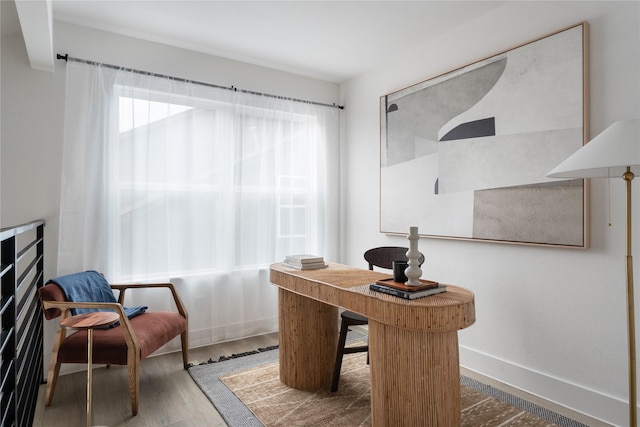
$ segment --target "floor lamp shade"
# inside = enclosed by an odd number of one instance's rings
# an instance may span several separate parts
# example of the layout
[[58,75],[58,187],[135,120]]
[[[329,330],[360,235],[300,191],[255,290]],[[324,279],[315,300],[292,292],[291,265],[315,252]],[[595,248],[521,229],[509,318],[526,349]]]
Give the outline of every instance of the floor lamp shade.
[[627,167],[631,167],[631,171],[636,175],[640,174],[640,120],[617,121],[594,138],[547,174],[551,178],[572,178],[621,177],[627,171]]
[[640,120],[627,120],[614,123],[546,175],[552,178],[622,178],[626,183],[626,273],[627,317],[629,377],[629,425],[635,427],[637,423],[636,359],[635,320],[633,275],[632,241],[631,186],[634,176],[640,173]]

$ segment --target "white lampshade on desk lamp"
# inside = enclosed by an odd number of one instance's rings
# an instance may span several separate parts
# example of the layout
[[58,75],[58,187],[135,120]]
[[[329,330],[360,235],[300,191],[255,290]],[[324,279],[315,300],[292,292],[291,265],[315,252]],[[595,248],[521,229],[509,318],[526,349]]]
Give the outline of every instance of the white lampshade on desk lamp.
[[620,177],[626,181],[626,274],[629,377],[629,426],[637,426],[636,367],[635,322],[634,307],[632,246],[631,237],[632,224],[631,209],[631,184],[635,174],[640,174],[640,120],[627,120],[614,123],[547,174],[550,178],[611,178]]

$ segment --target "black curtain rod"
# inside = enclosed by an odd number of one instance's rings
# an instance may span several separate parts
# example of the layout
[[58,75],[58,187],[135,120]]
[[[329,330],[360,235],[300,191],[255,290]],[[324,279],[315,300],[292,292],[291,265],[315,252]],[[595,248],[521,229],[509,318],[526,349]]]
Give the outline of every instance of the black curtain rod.
[[314,105],[344,109],[344,106],[333,104],[329,104],[293,98],[269,94],[253,91],[239,89],[233,86],[223,86],[176,77],[169,76],[161,74],[144,71],[107,64],[94,61],[71,57],[67,54],[57,54],[57,59],[60,60],[77,62],[119,70],[123,70],[144,75],[168,79],[180,82],[196,84],[203,86],[221,89],[236,91],[244,93],[273,98],[305,103]]

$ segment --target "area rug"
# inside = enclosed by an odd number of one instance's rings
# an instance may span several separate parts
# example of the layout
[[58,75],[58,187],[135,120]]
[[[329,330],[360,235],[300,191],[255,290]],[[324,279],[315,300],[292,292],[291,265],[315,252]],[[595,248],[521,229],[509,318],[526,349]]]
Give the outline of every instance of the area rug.
[[[274,349],[226,359],[189,368],[189,373],[230,427],[312,426],[351,427],[358,426],[365,427],[370,426],[370,396],[369,369],[363,353],[345,356],[338,393],[331,393],[327,387],[313,392],[308,392],[290,389],[279,382],[278,350]],[[535,404],[465,376],[461,376],[461,386],[462,426],[476,427],[481,426],[516,426],[539,427],[547,426],[586,427],[585,425]]]

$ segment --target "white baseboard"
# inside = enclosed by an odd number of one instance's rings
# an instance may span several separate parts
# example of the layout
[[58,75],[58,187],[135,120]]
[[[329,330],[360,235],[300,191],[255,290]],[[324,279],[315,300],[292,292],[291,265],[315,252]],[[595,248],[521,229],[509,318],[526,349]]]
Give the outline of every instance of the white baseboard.
[[592,427],[609,426],[623,426],[628,424],[628,409],[627,402],[530,369],[460,345],[460,361],[462,373],[483,382],[549,409]]
[[[217,327],[198,329],[190,329],[189,334],[189,344],[190,348],[196,348],[229,341],[275,332],[278,330],[278,318],[274,317],[255,320],[233,325],[225,325],[221,327]],[[179,340],[176,349],[179,349]]]

